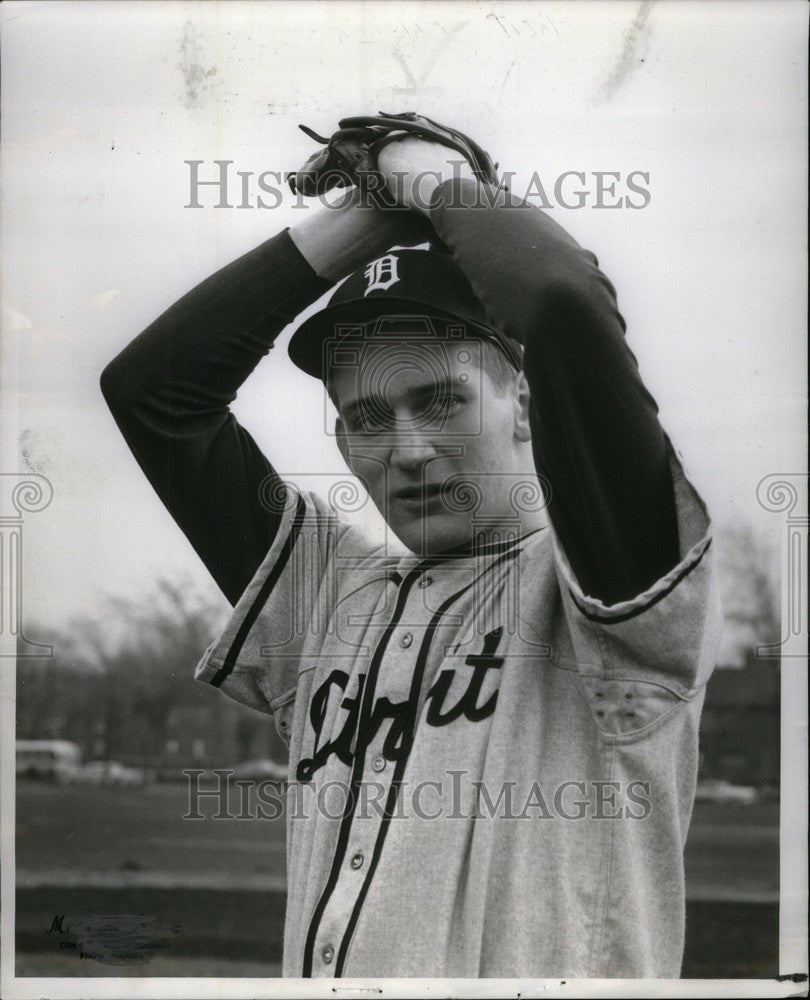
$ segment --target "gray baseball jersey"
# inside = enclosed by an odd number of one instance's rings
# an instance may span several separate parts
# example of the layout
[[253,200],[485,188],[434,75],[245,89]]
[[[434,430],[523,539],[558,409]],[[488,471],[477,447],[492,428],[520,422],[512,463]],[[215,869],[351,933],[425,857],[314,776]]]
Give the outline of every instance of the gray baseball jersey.
[[706,509],[672,454],[681,562],[643,594],[610,608],[583,594],[550,527],[440,559],[397,558],[373,547],[314,495],[291,489],[276,540],[223,633],[200,662],[196,676],[252,707],[272,714],[291,751],[287,829],[288,892],[283,971],[285,976],[532,977],[678,977],[685,935],[683,851],[694,797],[699,713],[718,643],[720,622]]

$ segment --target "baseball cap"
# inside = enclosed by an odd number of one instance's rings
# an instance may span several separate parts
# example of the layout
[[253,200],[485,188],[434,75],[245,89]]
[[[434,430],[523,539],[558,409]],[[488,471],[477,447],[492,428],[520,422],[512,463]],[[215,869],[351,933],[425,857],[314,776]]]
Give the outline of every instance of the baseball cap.
[[387,331],[402,339],[408,339],[409,320],[420,320],[410,325],[416,339],[440,335],[429,321],[432,317],[459,325],[453,331],[454,336],[473,336],[495,343],[517,371],[522,365],[522,350],[517,341],[499,332],[474,293],[467,278],[449,253],[430,250],[403,249],[389,252],[353,272],[333,294],[327,306],[303,323],[295,332],[289,344],[288,353],[294,364],[308,374],[323,379],[324,358],[345,339],[355,340],[372,324],[383,334]]

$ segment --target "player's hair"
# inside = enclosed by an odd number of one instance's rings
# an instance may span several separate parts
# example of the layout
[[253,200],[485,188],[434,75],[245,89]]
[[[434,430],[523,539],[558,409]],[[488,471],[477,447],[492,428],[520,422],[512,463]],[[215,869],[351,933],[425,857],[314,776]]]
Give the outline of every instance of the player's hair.
[[[488,374],[498,395],[503,396],[514,383],[516,375],[516,371],[505,354],[495,343],[483,337],[479,337],[472,333],[463,339],[475,341],[480,347],[480,353],[473,351],[473,357],[480,360],[481,370]],[[334,405],[339,407],[334,385],[327,371],[324,381],[328,394]]]
[[499,395],[504,395],[510,386],[515,382],[516,371],[503,351],[492,341],[485,339],[481,339],[481,368],[488,373]]

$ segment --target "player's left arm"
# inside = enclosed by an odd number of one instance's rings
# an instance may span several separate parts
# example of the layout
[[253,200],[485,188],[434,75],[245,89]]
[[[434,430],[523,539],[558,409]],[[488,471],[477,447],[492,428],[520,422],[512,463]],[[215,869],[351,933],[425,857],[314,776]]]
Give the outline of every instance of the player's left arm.
[[610,605],[630,599],[661,578],[679,562],[678,522],[667,438],[659,422],[656,404],[641,380],[636,361],[627,344],[613,286],[599,268],[595,256],[582,248],[549,215],[506,192],[484,191],[468,171],[458,172],[457,157],[441,146],[418,139],[408,139],[383,148],[378,161],[382,170],[399,171],[398,189],[404,201],[427,216],[468,277],[476,294],[501,330],[524,345],[524,369],[531,391],[533,448],[536,467],[552,486],[549,511],[556,533],[584,593]]

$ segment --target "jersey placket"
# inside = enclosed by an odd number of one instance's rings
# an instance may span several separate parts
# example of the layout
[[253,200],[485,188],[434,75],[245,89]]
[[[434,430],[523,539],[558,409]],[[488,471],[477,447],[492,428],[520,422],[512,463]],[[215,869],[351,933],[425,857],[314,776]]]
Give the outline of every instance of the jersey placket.
[[[419,564],[404,575],[401,588],[408,588],[407,598],[391,628],[378,674],[367,691],[371,704],[381,697],[396,701],[407,698],[410,716],[395,748],[385,746],[391,725],[377,729],[367,744],[360,735],[355,753],[363,752],[362,775],[356,807],[350,820],[351,826],[332,891],[321,913],[316,937],[312,938],[312,975],[341,976],[353,934],[383,846],[382,828],[393,817],[406,817],[407,803],[402,803],[402,785],[405,762],[415,735],[424,686],[429,677],[427,667],[436,627],[444,615],[441,606],[468,583],[475,569],[465,561],[436,566],[432,561]],[[339,847],[333,863],[333,873],[338,862]],[[430,587],[432,600],[426,599]]]
[[[344,849],[339,844],[332,862],[337,878],[318,924],[318,930],[313,947],[311,975],[316,976],[338,976],[337,960],[350,919],[365,881],[381,827],[383,806],[390,793],[395,763],[386,758],[384,744],[393,722],[389,720],[387,725],[379,727],[367,744],[360,733],[355,737],[355,760],[362,754],[363,761],[359,784],[353,785],[354,803],[350,821],[350,829]],[[368,693],[372,704],[389,691],[386,681],[392,671],[412,671],[415,655],[412,626],[397,626],[391,633],[374,691]]]

